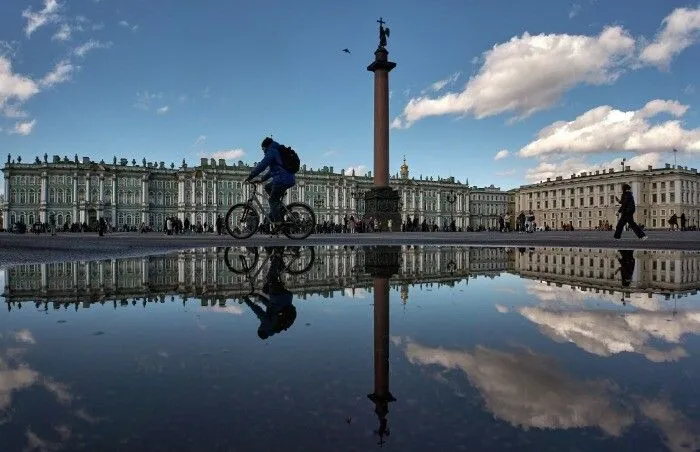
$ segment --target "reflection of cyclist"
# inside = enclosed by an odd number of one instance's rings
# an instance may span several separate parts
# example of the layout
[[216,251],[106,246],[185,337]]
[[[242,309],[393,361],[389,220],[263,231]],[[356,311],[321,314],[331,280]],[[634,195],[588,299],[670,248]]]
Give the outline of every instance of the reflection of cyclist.
[[276,142],[272,138],[268,137],[262,141],[261,146],[264,153],[263,159],[259,162],[246,179],[247,183],[268,168],[267,172],[260,180],[265,181],[271,178],[271,182],[265,185],[265,190],[269,196],[270,215],[270,219],[274,226],[279,226],[282,221],[281,214],[283,206],[282,199],[288,189],[295,185],[296,181],[295,175],[286,169],[283,164],[280,152],[280,144]]
[[260,321],[260,325],[258,328],[258,335],[261,339],[265,339],[291,327],[295,320],[297,314],[296,309],[292,303],[294,294],[285,288],[281,277],[281,273],[284,267],[282,256],[283,256],[284,247],[273,247],[267,250],[271,256],[271,263],[262,290],[264,295],[258,295],[259,300],[265,305],[266,309],[263,309],[246,298],[244,301],[255,313]]

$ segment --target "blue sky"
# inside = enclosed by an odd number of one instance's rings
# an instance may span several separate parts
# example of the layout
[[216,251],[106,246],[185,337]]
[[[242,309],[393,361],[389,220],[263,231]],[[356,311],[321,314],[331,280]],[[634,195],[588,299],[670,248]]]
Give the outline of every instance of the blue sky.
[[13,0],[0,3],[0,152],[4,163],[7,153],[29,160],[44,153],[112,160],[112,156],[178,163],[184,158],[193,163],[201,156],[225,156],[250,162],[260,159],[259,142],[267,133],[296,148],[308,166],[372,169],[373,75],[366,71],[378,43],[377,19],[382,15],[391,31],[387,50],[398,66],[391,74],[391,173],[396,173],[405,154],[414,176],[453,176],[477,185],[495,184],[504,188],[593,168],[618,166],[622,156],[635,167],[673,162],[672,149],[677,147],[679,164],[700,166],[700,131],[698,71],[700,64],[700,11],[698,4],[668,0],[580,1],[542,0],[536,2],[447,0],[439,2],[372,1],[334,2],[317,0],[252,2],[212,0],[203,3],[131,0]]

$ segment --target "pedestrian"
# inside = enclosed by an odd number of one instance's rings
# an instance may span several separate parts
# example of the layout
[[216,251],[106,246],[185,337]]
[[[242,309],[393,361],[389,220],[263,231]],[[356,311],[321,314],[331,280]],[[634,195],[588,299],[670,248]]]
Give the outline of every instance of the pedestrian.
[[633,219],[633,216],[635,212],[635,202],[634,197],[631,191],[631,186],[626,183],[622,185],[623,194],[617,201],[620,203],[620,207],[618,211],[619,217],[617,225],[614,234],[614,239],[620,239],[623,228],[627,225],[632,229],[639,239],[644,240],[648,239],[646,235]]

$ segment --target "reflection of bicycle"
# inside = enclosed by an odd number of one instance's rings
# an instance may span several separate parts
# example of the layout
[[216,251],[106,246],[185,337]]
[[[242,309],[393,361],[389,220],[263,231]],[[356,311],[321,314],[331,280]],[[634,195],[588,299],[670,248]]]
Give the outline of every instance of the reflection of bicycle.
[[[250,198],[245,202],[233,205],[228,211],[225,218],[226,228],[230,235],[239,239],[246,239],[250,237],[260,228],[261,218],[270,219],[259,199],[258,187],[260,182],[250,181],[254,188]],[[309,205],[299,202],[294,202],[282,206],[282,223],[280,227],[280,232],[290,239],[303,239],[309,236],[315,228],[316,218],[314,211]]]
[[261,265],[258,265],[259,257],[259,253],[258,248],[248,247],[226,247],[224,254],[224,262],[228,269],[234,273],[241,275],[248,275],[251,286],[257,278],[267,262],[274,256],[281,256],[282,264],[282,270],[292,275],[299,275],[308,272],[311,268],[315,260],[315,252],[313,247],[301,246],[290,246],[286,247],[279,247],[263,248],[267,254]]

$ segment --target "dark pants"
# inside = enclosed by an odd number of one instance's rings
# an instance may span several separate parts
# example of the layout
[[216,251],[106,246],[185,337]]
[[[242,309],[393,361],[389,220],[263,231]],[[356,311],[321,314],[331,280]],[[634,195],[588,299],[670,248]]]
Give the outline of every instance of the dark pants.
[[640,239],[646,235],[642,230],[636,223],[633,218],[633,214],[621,214],[616,227],[614,235],[614,238],[619,239],[625,225],[629,225],[629,226]]
[[270,217],[271,222],[277,222],[282,221],[282,210],[283,206],[282,199],[290,185],[278,185],[273,183],[269,183],[264,186],[266,193],[269,195]]

